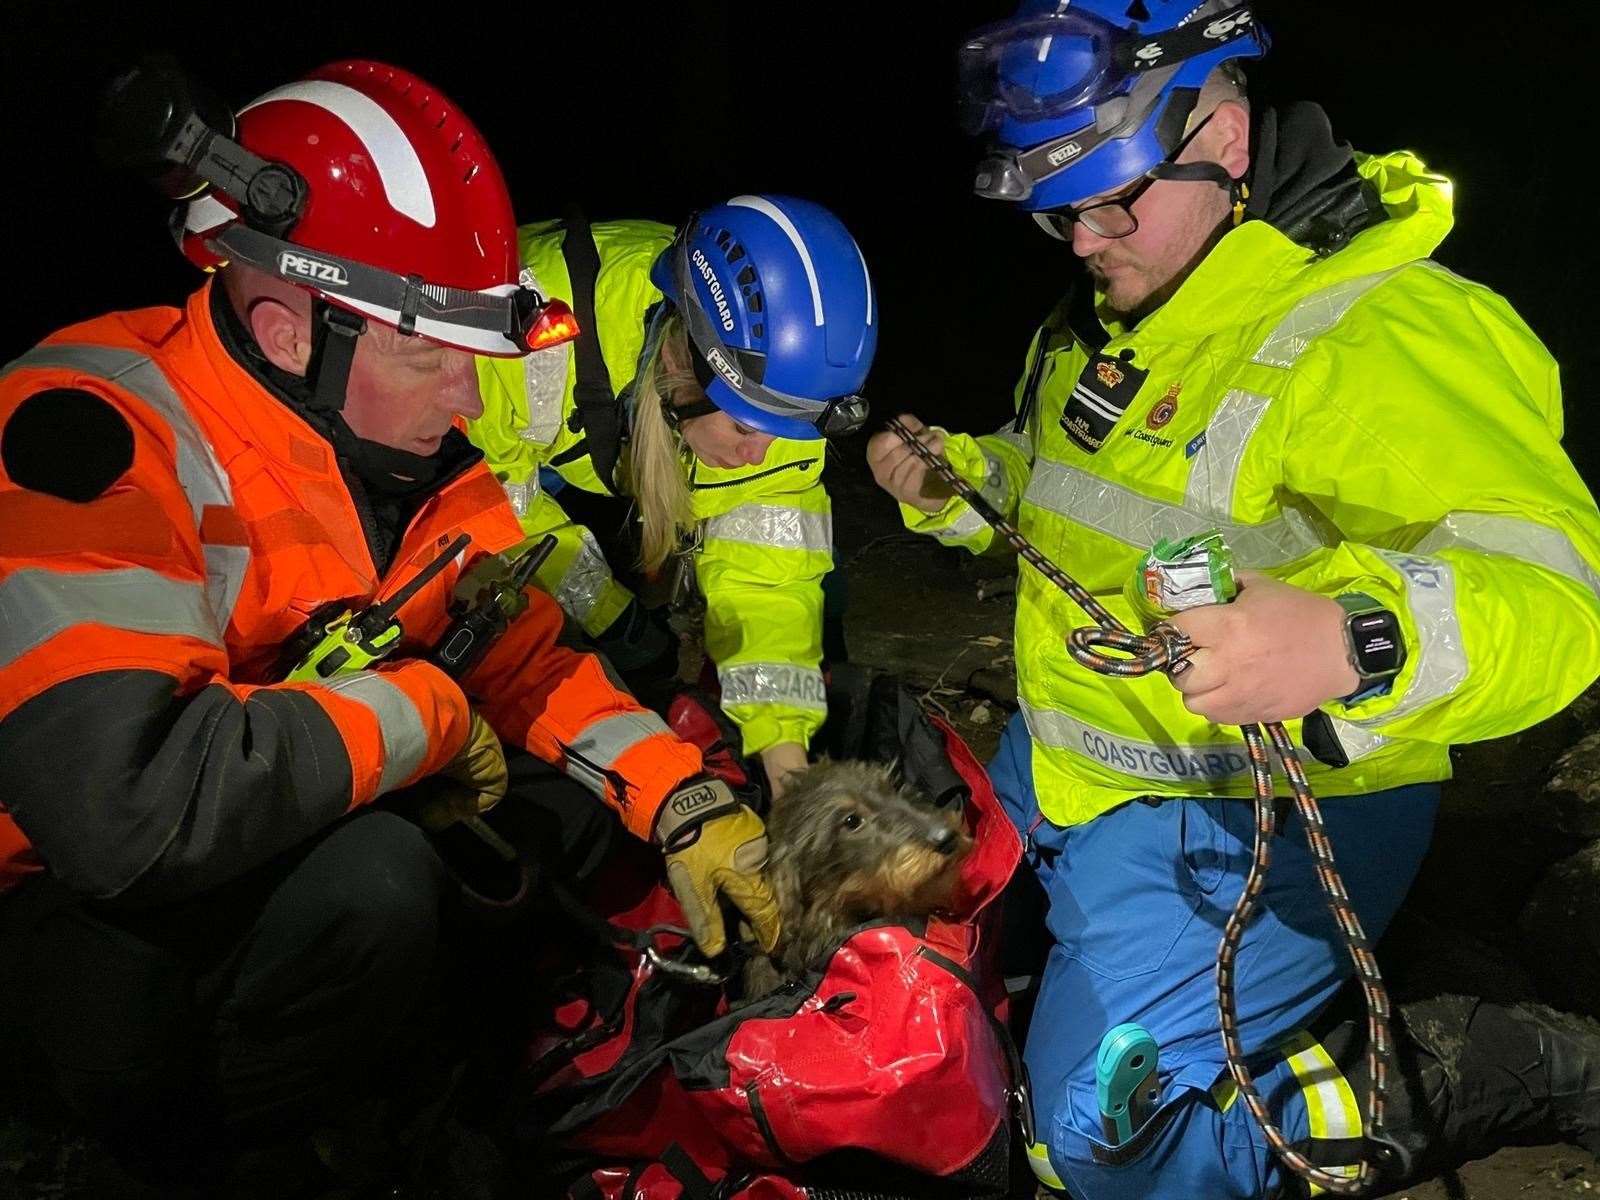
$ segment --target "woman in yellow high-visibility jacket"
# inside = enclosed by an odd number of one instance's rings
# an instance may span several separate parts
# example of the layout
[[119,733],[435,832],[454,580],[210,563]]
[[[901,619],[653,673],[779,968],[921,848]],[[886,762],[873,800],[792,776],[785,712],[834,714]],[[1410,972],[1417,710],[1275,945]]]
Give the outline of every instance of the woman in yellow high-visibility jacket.
[[691,547],[695,581],[706,602],[705,643],[719,676],[723,709],[740,729],[745,754],[760,755],[771,779],[804,765],[808,742],[826,715],[822,673],[823,578],[832,568],[831,511],[821,480],[826,436],[857,429],[867,412],[858,394],[872,361],[877,335],[876,300],[863,255],[837,218],[815,203],[784,196],[743,196],[696,214],[678,233],[650,221],[551,221],[522,227],[519,239],[525,274],[541,293],[570,301],[584,330],[579,340],[512,363],[482,358],[479,371],[485,414],[470,426],[530,536],[556,533],[558,545],[537,579],[625,673],[670,649],[667,635],[612,573],[590,531],[572,521],[540,481],[541,468],[586,491],[630,495],[638,505],[642,570],[654,574],[684,547]]

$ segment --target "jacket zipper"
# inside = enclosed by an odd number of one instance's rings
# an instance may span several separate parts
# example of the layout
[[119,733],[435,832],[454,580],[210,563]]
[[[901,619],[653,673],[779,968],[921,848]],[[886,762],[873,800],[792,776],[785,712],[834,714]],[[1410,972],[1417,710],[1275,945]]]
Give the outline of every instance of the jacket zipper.
[[[807,470],[818,462],[817,457],[799,462],[784,464],[732,480],[706,483],[696,482],[691,473],[690,487],[695,490],[706,490],[740,485],[791,469]],[[699,465],[697,460],[695,467],[696,472]]]

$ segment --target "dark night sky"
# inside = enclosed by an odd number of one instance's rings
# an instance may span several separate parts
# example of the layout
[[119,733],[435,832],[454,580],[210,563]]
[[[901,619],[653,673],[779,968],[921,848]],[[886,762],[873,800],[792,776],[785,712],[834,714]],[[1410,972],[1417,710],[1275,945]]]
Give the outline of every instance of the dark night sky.
[[[434,81],[466,108],[498,151],[522,219],[556,215],[571,197],[597,216],[647,216],[675,223],[689,209],[745,190],[793,191],[834,207],[858,236],[880,285],[884,328],[871,388],[882,412],[905,407],[961,427],[993,427],[1003,418],[1028,337],[1070,270],[1064,251],[1016,213],[968,195],[975,148],[954,126],[954,49],[966,29],[1009,11],[1008,3],[633,4],[376,6],[279,0],[253,21],[245,5],[5,1],[0,16],[0,99],[9,185],[0,199],[12,300],[0,352],[6,359],[58,324],[109,309],[177,300],[196,278],[165,237],[162,204],[137,181],[102,174],[87,147],[94,94],[114,69],[144,50],[167,48],[236,104],[325,60],[356,54],[390,59]],[[1437,258],[1508,296],[1563,365],[1570,451],[1591,480],[1600,481],[1600,421],[1589,400],[1600,385],[1592,195],[1575,182],[1593,153],[1595,116],[1587,85],[1597,47],[1595,7],[1582,3],[1502,5],[1493,21],[1467,21],[1468,6],[1433,2],[1348,6],[1262,1],[1260,12],[1276,39],[1272,58],[1251,73],[1257,97],[1322,101],[1339,135],[1368,150],[1410,147],[1457,182],[1458,227]]]

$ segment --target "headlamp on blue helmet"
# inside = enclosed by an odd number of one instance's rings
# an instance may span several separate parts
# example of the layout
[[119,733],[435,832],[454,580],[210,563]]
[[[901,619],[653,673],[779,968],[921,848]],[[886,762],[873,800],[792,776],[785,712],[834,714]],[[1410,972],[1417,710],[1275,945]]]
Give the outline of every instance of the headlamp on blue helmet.
[[743,425],[785,438],[812,439],[854,432],[866,421],[868,405],[859,394],[871,364],[877,340],[875,297],[865,261],[853,238],[833,214],[812,202],[782,195],[742,196],[693,216],[652,267],[652,281],[681,314],[709,401]]
[[1255,21],[1251,5],[1209,0],[1200,5],[1152,0],[1077,0],[1069,5],[1055,0],[1026,0],[1016,16],[978,31],[960,51],[965,122],[970,133],[993,132],[996,143],[978,169],[974,190],[981,196],[1014,202],[1031,211],[1061,208],[1119,189],[1161,165],[1177,147],[1206,76],[1225,61],[1263,56],[1269,44],[1265,32]]

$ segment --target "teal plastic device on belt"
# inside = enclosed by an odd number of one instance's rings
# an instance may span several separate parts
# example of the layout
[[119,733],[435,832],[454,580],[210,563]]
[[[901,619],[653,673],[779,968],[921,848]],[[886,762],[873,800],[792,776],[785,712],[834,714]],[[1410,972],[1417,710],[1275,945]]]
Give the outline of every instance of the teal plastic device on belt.
[[1103,1133],[1109,1145],[1124,1144],[1154,1111],[1160,1090],[1157,1078],[1158,1046],[1151,1034],[1137,1023],[1125,1023],[1112,1028],[1103,1038],[1097,1055],[1096,1088]]

